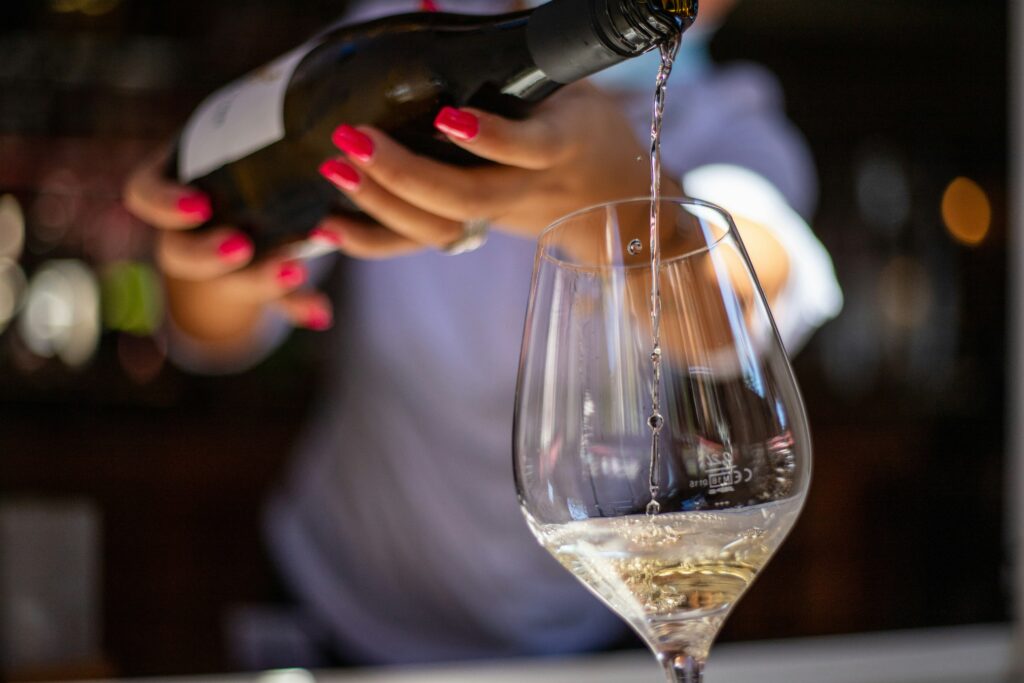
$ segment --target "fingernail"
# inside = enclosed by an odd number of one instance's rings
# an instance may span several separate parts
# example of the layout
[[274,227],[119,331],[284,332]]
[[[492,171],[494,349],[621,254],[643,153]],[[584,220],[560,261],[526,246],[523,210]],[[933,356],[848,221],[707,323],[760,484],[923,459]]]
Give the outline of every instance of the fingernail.
[[307,313],[304,322],[305,327],[311,330],[318,331],[324,331],[330,328],[333,322],[333,315],[330,309],[319,305],[314,305]]
[[177,207],[178,211],[191,217],[200,220],[208,220],[212,215],[212,209],[209,197],[202,193],[198,192],[191,192],[180,197],[177,202]]
[[320,166],[319,171],[325,178],[337,186],[345,190],[352,191],[358,189],[361,181],[360,175],[356,169],[342,160],[336,159],[329,159]]
[[350,125],[345,124],[338,127],[332,135],[332,141],[338,148],[360,161],[367,162],[372,158],[374,151],[374,145],[371,138]]
[[279,285],[285,288],[291,288],[298,287],[306,281],[307,277],[307,271],[302,265],[296,262],[285,262],[280,266],[276,276],[277,281]]
[[431,0],[422,0],[420,4],[420,10],[423,12],[437,12],[439,8],[436,3]]
[[435,119],[434,124],[436,128],[446,134],[458,139],[467,141],[475,138],[479,132],[479,119],[475,115],[446,105],[440,111]]
[[339,247],[344,242],[342,235],[336,230],[329,230],[322,227],[318,227],[309,232],[308,239],[311,241],[323,244],[333,248]]
[[238,263],[249,259],[253,253],[253,245],[250,239],[245,235],[241,233],[235,233],[220,243],[217,248],[217,254],[222,261],[229,263]]

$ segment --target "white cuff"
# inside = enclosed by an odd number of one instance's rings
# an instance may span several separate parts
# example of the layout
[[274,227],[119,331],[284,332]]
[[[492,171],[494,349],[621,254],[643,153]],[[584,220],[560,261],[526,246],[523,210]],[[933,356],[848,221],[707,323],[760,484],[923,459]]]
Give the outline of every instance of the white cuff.
[[700,167],[685,174],[682,180],[685,191],[690,196],[708,201],[759,223],[771,231],[789,256],[789,275],[779,294],[769,305],[787,351],[792,355],[806,342],[815,329],[838,314],[842,307],[843,297],[829,254],[800,215],[790,207],[781,193],[764,177],[747,169],[732,165],[719,164]]

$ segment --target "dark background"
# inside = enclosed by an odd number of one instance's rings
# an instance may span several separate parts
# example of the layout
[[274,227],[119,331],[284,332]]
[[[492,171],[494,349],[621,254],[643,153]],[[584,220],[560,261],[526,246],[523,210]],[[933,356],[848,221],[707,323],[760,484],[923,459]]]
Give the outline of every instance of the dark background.
[[[730,620],[723,639],[780,637],[1006,620],[1010,606],[1003,517],[1006,234],[1006,6],[1003,2],[774,0],[742,3],[711,46],[717,61],[752,60],[768,65],[784,83],[790,115],[808,138],[818,165],[822,191],[814,227],[833,255],[847,301],[842,316],[819,332],[795,362],[810,412],[816,455],[815,485],[798,529]],[[15,324],[0,335],[0,501],[90,501],[101,520],[102,651],[98,670],[124,675],[208,672],[229,668],[222,637],[223,620],[231,606],[268,599],[273,587],[257,532],[260,500],[280,470],[318,382],[317,362],[330,349],[314,335],[299,332],[279,353],[249,374],[227,378],[189,377],[165,363],[159,334],[148,324],[125,324],[108,305],[116,264],[145,264],[150,234],[117,207],[122,176],[147,150],[170,136],[205,92],[294,45],[343,9],[343,1],[7,0],[0,11],[0,194],[12,193],[26,209],[29,236],[19,264],[30,278],[52,259],[81,258],[103,281],[107,324],[95,356],[77,368],[32,350]],[[944,190],[959,175],[976,181],[992,204],[991,228],[981,244],[966,246],[947,232],[939,209]]]

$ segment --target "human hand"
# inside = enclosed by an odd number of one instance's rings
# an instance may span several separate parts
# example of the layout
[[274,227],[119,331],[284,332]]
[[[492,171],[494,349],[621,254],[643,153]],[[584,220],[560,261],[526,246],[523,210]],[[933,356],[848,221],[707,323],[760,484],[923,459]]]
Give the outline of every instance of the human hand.
[[[434,125],[455,144],[496,165],[470,168],[457,167],[417,155],[373,127],[341,125],[334,134],[334,142],[346,155],[325,161],[320,171],[378,224],[374,226],[349,217],[331,216],[320,227],[337,238],[340,250],[359,258],[389,258],[426,247],[443,248],[461,238],[466,221],[484,219],[514,234],[535,237],[555,219],[583,207],[614,199],[649,194],[650,173],[647,153],[613,99],[588,84],[567,87],[540,105],[527,120],[512,120],[475,109],[443,108]],[[671,179],[663,179],[665,195],[679,194],[679,187]]]
[[269,308],[277,309],[296,326],[320,330],[331,326],[332,310],[329,301],[323,294],[301,288],[309,278],[305,266],[280,251],[254,262],[252,241],[235,227],[220,226],[198,232],[193,230],[211,217],[210,199],[200,191],[168,181],[163,174],[169,153],[164,148],[150,156],[131,174],[124,187],[124,202],[129,211],[157,229],[155,256],[166,282],[169,308],[176,324],[193,338],[227,347],[244,347]]

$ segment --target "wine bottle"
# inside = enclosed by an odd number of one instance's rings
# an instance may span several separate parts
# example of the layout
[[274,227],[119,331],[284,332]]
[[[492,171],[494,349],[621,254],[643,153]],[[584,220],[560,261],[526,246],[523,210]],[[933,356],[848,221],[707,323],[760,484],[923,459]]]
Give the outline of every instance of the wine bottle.
[[374,125],[416,152],[453,164],[470,165],[483,162],[438,134],[432,121],[442,106],[472,106],[510,117],[524,117],[531,107],[563,86],[647,51],[689,27],[696,15],[697,0],[555,0],[532,10],[494,16],[472,16],[442,13],[410,13],[327,30],[266,66],[211,94],[193,113],[179,137],[170,171],[180,182],[196,186],[210,195],[214,213],[208,224],[233,225],[248,232],[259,251],[305,236],[330,211],[357,211],[317,170],[323,160],[337,154],[330,135],[339,124]]

